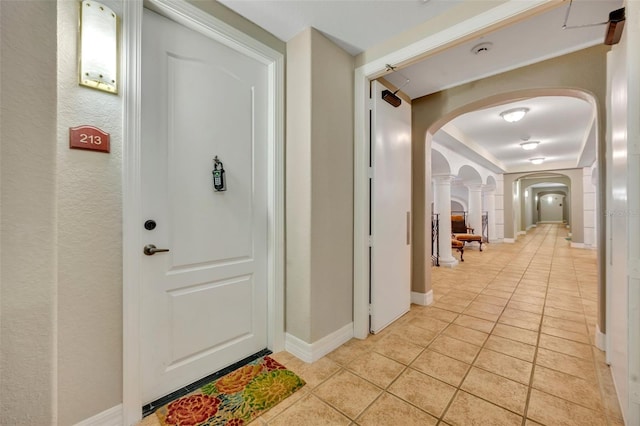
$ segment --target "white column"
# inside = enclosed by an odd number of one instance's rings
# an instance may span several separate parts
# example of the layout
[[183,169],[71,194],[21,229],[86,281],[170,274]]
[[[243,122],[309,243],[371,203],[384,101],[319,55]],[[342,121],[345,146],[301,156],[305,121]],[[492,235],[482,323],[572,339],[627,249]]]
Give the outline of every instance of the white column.
[[438,211],[438,201],[435,196],[435,188],[436,184],[435,182],[435,178],[432,178],[431,187],[433,206],[427,206],[427,210],[431,213],[437,213]]
[[480,235],[482,231],[482,184],[466,184],[469,191],[468,216],[467,217],[468,226],[474,228],[474,234]]
[[596,248],[596,188],[592,179],[592,168],[583,168],[583,208],[584,214],[583,221],[584,229],[583,233],[584,239],[584,248]]
[[495,196],[495,188],[489,188],[485,190],[484,195],[485,204],[484,208],[488,214],[488,229],[489,243],[497,237],[496,231]]
[[450,175],[443,175],[439,176],[434,176],[435,186],[434,198],[436,209],[435,213],[439,213],[439,243],[440,265],[443,266],[451,267],[457,264],[458,260],[453,257],[451,247],[451,183],[454,177]]
[[495,205],[495,218],[496,234],[492,237],[493,242],[503,242],[504,238],[504,185],[503,174],[496,175]]

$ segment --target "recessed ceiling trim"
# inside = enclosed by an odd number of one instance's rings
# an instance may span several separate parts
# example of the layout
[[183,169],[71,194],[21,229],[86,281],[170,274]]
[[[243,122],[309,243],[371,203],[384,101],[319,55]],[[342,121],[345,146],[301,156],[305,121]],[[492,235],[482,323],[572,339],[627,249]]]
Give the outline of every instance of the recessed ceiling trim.
[[546,162],[542,164],[537,166],[527,162],[529,164],[524,164],[517,166],[510,167],[506,174],[519,173],[527,173],[546,172],[559,170],[566,169],[576,169],[574,161]]
[[486,164],[480,164],[494,171],[501,170],[497,173],[505,172],[506,168],[503,162],[499,160],[483,147],[479,144],[471,139],[451,122],[449,122],[442,127],[439,131],[444,133],[479,156],[484,158],[492,167],[490,167]]

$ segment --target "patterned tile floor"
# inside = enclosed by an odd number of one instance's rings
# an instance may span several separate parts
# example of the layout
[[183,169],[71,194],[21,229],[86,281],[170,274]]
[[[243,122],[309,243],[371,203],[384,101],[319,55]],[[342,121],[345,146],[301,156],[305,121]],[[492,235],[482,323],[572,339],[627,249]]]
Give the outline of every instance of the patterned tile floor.
[[379,334],[363,340],[352,340],[313,364],[306,364],[286,352],[276,353],[275,358],[303,377],[308,382],[304,388],[254,421],[252,425],[376,425],[480,425],[484,426],[511,425],[529,426],[546,425],[623,425],[609,369],[604,360],[604,354],[592,345],[596,316],[596,255],[594,251],[570,248],[566,230],[557,225],[540,225],[513,244],[490,244],[483,253],[472,247],[465,251],[465,262],[453,269],[432,267],[435,304],[428,307],[412,305],[411,311]]

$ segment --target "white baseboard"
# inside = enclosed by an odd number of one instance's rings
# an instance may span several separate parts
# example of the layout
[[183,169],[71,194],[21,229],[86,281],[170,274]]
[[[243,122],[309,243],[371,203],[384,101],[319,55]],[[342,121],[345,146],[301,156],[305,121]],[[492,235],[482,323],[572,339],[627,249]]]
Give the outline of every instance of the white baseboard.
[[584,249],[585,247],[584,243],[581,243],[571,242],[571,247],[573,248]]
[[414,304],[423,306],[427,306],[432,304],[433,302],[433,290],[428,291],[430,292],[425,293],[411,292],[411,303]]
[[518,235],[526,235],[526,231],[518,231]]
[[82,421],[76,424],[75,426],[122,426],[124,421],[123,416],[123,405],[121,404],[111,408]]
[[595,337],[595,346],[599,349],[606,352],[607,348],[606,347],[606,335],[600,331],[599,327],[600,326],[596,324]]
[[336,349],[348,341],[353,337],[353,323],[349,323],[343,327],[324,337],[313,343],[308,343],[288,333],[285,336],[285,350],[300,359],[308,363],[314,362]]
[[503,238],[503,242],[506,243],[515,243],[515,239],[511,238]]

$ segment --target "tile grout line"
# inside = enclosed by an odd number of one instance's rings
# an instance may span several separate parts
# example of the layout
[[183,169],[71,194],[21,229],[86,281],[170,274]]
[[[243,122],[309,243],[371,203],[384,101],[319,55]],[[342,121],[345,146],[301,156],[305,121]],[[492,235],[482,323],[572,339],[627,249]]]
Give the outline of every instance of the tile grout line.
[[[537,341],[535,347],[534,353],[534,357],[532,361],[533,366],[530,374],[529,385],[527,391],[527,393],[523,415],[522,426],[526,425],[531,395],[533,387],[533,381],[536,368],[536,364],[540,340],[542,332],[542,323],[544,319],[544,314],[546,307],[546,303],[548,295],[549,289],[549,280],[551,275],[551,271],[553,267],[553,263],[552,263],[549,270],[545,292],[544,302],[540,320],[540,327],[537,334]],[[553,258],[553,253],[555,253],[555,243],[554,245],[551,257]]]
[[[467,371],[458,385],[454,393],[449,402],[443,411],[441,417],[438,419],[442,422],[444,422],[444,418],[446,415],[457,395],[461,391],[466,392],[462,387],[472,368],[474,368],[474,364],[477,359],[482,351],[485,347],[486,343],[493,334],[494,329],[498,324],[498,322],[512,298],[521,281],[524,274],[528,268],[528,267],[523,272],[511,295],[512,296],[507,299],[507,303],[504,305],[491,330],[488,334],[486,339],[480,347],[480,349],[475,356],[472,362],[471,362]],[[501,406],[493,402],[487,400],[477,395],[469,393],[477,398],[481,399],[491,404],[521,416],[521,415],[511,410]],[[518,253],[523,252],[521,251],[533,241],[528,241],[519,251]],[[488,288],[491,282],[489,282],[482,291]],[[474,300],[483,293],[481,292],[472,300]],[[489,372],[490,373],[503,377],[495,373]],[[506,266],[499,271],[502,272]],[[528,266],[532,262],[530,260]],[[509,380],[511,379],[504,377]],[[523,419],[526,419],[524,416]],[[512,258],[515,256],[511,256]],[[503,354],[507,356],[509,355]]]
[[[480,353],[485,349],[490,350],[485,346],[490,337],[494,335],[495,329],[510,303],[515,300],[513,297],[519,289],[522,290],[529,286],[523,286],[522,281],[527,273],[532,267],[532,263],[540,252],[545,242],[552,238],[549,234],[557,235],[557,232],[550,232],[553,230],[549,228],[542,239],[535,236],[529,239],[525,244],[521,246],[517,254],[511,254],[506,262],[503,255],[495,257],[505,264],[495,273],[493,269],[490,273],[495,275],[483,287],[468,291],[458,286],[454,287],[448,286],[446,292],[443,296],[450,295],[450,293],[457,292],[476,294],[468,302],[461,312],[450,311],[445,308],[434,307],[455,314],[450,321],[446,321],[447,325],[443,328],[435,332],[434,336],[427,345],[421,348],[417,355],[411,358],[407,364],[401,363],[403,367],[396,377],[383,389],[378,385],[361,376],[356,372],[351,370],[347,367],[348,362],[343,363],[331,360],[333,362],[338,365],[338,369],[323,380],[310,391],[308,395],[313,395],[327,405],[343,415],[353,424],[357,424],[356,420],[371,407],[376,404],[385,393],[389,393],[393,397],[397,398],[436,419],[439,424],[444,424],[444,418],[449,410],[459,391],[463,391],[462,386],[469,374],[472,368],[483,368],[474,366],[474,362],[478,359]],[[465,342],[458,337],[445,335],[444,333],[452,324],[475,331],[480,331],[484,333],[484,331],[461,325],[454,323],[464,315],[476,319],[487,321],[485,318],[477,317],[465,313],[473,302],[475,302],[480,295],[487,295],[486,292],[494,282],[508,267],[513,260],[524,254],[529,255],[523,252],[534,245],[532,244],[537,244],[535,251],[530,257],[526,267],[521,273],[516,286],[511,289],[511,296],[507,299],[505,305],[501,309],[495,320],[491,329],[487,334],[486,338],[471,362],[468,369],[456,387],[452,396],[440,416],[436,416],[410,402],[398,397],[388,390],[409,368],[426,375],[435,380],[451,386],[450,384],[428,374],[415,369],[412,364],[428,350],[441,353],[432,349],[431,346],[436,339],[443,335],[456,340]],[[321,385],[343,371],[353,374],[359,378],[364,380],[381,390],[374,400],[364,408],[352,419],[338,408],[323,399],[315,393]],[[522,414],[523,426],[526,421],[528,412],[535,370],[543,324],[547,309],[547,301],[549,300],[551,287],[550,280],[553,273],[553,260],[552,258],[549,268],[546,281],[543,307],[538,324],[537,337],[532,365],[532,370],[529,379],[529,384],[527,388],[527,395],[525,403],[525,412]],[[583,323],[587,328],[587,333],[589,332],[588,325],[586,321],[586,314],[582,289],[578,281],[578,289],[581,302]],[[596,379],[598,380],[601,399],[603,400],[602,382],[599,371],[596,367]],[[476,397],[515,414],[522,415],[495,403],[474,395]],[[372,348],[368,348],[367,351],[372,351],[385,358],[398,362],[397,360],[379,352]],[[572,275],[576,277],[575,257],[571,256],[572,266]],[[600,411],[606,416],[608,422],[610,423],[610,418],[604,409]],[[571,401],[552,395],[550,396],[575,404]],[[274,417],[271,421],[292,407],[287,407],[283,412]],[[558,246],[554,244],[552,253],[555,253]],[[573,339],[566,339],[563,337],[555,336],[555,337],[571,341]],[[592,352],[592,358],[594,362],[598,362],[595,358]],[[505,377],[497,373],[489,372],[498,376]],[[352,357],[351,362],[361,354]],[[511,326],[516,328],[527,329],[519,326]],[[488,296],[503,298],[499,296],[488,295]],[[511,357],[511,355],[499,353],[503,355]],[[562,354],[576,358],[573,356],[559,352]],[[297,401],[291,405],[294,406],[299,402]],[[405,325],[410,325],[408,319]],[[440,318],[434,317],[433,318],[442,321]],[[458,298],[465,300],[464,296]],[[555,308],[564,311],[565,309],[559,308]],[[461,307],[458,305],[450,304],[451,305]],[[508,341],[513,339],[506,338]],[[509,377],[504,378],[511,380]],[[582,379],[580,376],[575,376]],[[425,329],[431,331],[435,330]],[[522,358],[512,357],[518,359]],[[513,381],[517,383],[522,382]]]

